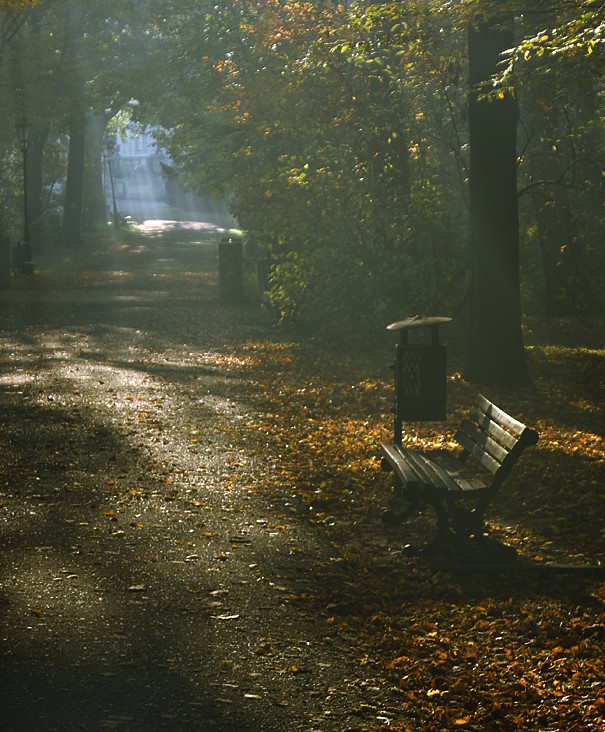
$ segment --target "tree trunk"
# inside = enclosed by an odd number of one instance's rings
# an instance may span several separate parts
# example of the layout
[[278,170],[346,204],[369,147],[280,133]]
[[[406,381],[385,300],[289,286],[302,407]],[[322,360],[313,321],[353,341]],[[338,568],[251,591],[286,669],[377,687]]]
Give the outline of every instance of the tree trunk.
[[63,231],[62,236],[64,245],[71,247],[81,246],[82,242],[81,235],[83,188],[85,164],[85,117],[83,113],[75,113],[70,122],[69,131],[70,136],[67,178],[64,203],[63,222]]
[[103,141],[106,128],[106,120],[105,115],[96,113],[88,113],[86,124],[86,164],[84,186],[83,219],[83,230],[91,230],[107,221],[107,210],[103,186],[102,165]]
[[552,197],[544,196],[536,198],[534,213],[536,219],[538,238],[542,259],[545,284],[545,314],[550,315],[569,315],[573,310],[572,300],[573,296],[571,284],[573,277],[570,265],[570,253],[574,245],[573,219],[569,205],[560,201],[560,196],[554,191]]
[[513,34],[492,22],[469,30],[468,39],[471,94],[469,102],[470,154],[470,238],[471,260],[470,334],[465,375],[471,382],[488,383],[526,384],[530,381],[522,338],[519,269],[519,215],[518,211],[516,134],[518,113],[515,100],[509,95],[497,100],[478,99],[477,87],[495,74],[501,52],[513,45]]
[[28,198],[29,214],[29,238],[33,254],[40,254],[44,246],[42,234],[43,204],[43,164],[44,148],[49,131],[49,125],[33,128],[30,137],[28,160],[29,164],[29,184],[30,194]]

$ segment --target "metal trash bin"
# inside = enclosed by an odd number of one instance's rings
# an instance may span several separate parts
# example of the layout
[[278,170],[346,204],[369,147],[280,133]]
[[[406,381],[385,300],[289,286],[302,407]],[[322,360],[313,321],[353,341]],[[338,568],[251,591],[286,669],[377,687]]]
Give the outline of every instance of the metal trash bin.
[[[447,347],[440,343],[439,326],[451,322],[452,318],[437,316],[415,316],[388,325],[386,330],[399,333],[400,340],[396,347],[394,369],[395,390],[394,429],[394,444],[402,445],[402,422],[431,421],[444,420],[446,415],[447,382],[446,378],[447,362]],[[427,328],[430,338],[430,342],[410,342],[410,332]]]
[[230,305],[238,305],[242,303],[244,299],[243,290],[243,245],[241,240],[235,239],[223,239],[219,244],[218,255],[219,253],[219,299],[221,304]]

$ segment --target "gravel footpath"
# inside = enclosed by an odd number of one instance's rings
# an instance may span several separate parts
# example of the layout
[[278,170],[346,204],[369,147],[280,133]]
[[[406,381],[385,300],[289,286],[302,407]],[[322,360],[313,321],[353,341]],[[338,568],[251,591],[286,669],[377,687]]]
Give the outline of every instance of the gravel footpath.
[[61,288],[43,289],[43,274],[0,296],[0,471],[0,649],[2,656],[0,723],[1,730],[117,730],[334,731],[379,729],[389,722],[398,696],[362,662],[365,650],[349,630],[310,614],[301,598],[338,574],[339,556],[296,509],[293,498],[258,494],[259,479],[271,466],[231,442],[227,426],[254,415],[254,406],[243,401],[244,385],[230,354],[235,344],[266,335],[261,319],[246,308],[219,307],[217,287],[217,233],[198,226],[160,225],[101,261],[103,272],[63,278]]

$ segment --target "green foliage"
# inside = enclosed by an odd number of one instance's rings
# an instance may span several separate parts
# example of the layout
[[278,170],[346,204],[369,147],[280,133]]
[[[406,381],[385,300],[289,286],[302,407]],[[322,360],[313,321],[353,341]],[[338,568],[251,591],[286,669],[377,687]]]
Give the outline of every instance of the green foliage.
[[589,0],[585,0],[576,3],[556,2],[543,9],[542,13],[538,18],[530,13],[523,19],[523,35],[519,43],[506,54],[499,82],[505,86],[527,82],[525,77],[529,69],[535,74],[537,72],[546,78],[552,77],[553,64],[557,64],[557,76],[570,71],[573,77],[578,73],[577,61],[581,63],[584,71],[602,69],[604,64],[605,28],[605,5]]
[[[460,262],[466,262],[464,121],[459,110],[464,101],[459,52],[464,36],[454,36],[443,45],[443,20],[428,12],[428,4],[344,7],[331,3],[237,3],[212,7],[184,5],[192,33],[168,42],[173,60],[195,51],[203,58],[197,74],[177,62],[168,72],[182,81],[180,105],[192,105],[188,125],[176,124],[165,142],[195,185],[209,193],[233,193],[233,209],[242,227],[268,250],[271,262],[271,301],[280,317],[320,332],[343,332],[377,327],[412,310],[451,306],[464,296]],[[168,128],[174,107],[160,106],[158,120]]]
[[[556,314],[576,314],[592,320],[605,309],[604,289],[605,249],[602,244],[605,140],[603,118],[602,51],[597,43],[591,52],[581,39],[601,32],[594,25],[604,18],[602,9],[590,8],[580,16],[567,5],[561,13],[525,19],[523,27],[523,40],[516,49],[511,50],[503,78],[516,84],[522,109],[520,176],[521,203],[531,243],[540,249],[543,264],[526,273],[526,286],[535,293],[542,291],[545,296],[539,309]],[[535,262],[536,258],[529,255],[526,260]]]
[[[514,89],[522,108],[519,169],[525,230],[534,232],[525,245],[539,247],[544,243],[536,224],[536,201],[561,204],[561,188],[574,224],[573,240],[559,258],[567,266],[573,260],[564,291],[577,293],[578,306],[585,309],[596,300],[585,293],[602,290],[597,273],[603,266],[602,211],[604,145],[602,68],[603,8],[592,2],[533,3],[525,9],[513,0],[420,1],[387,3],[278,0],[194,0],[130,2],[47,0],[22,15],[22,32],[3,47],[4,112],[13,117],[23,108],[35,123],[50,122],[51,132],[45,153],[45,186],[58,192],[57,180],[64,179],[65,138],[60,137],[74,103],[110,118],[125,108],[134,120],[164,127],[158,142],[170,150],[179,172],[193,189],[229,201],[242,229],[266,250],[270,264],[270,299],[281,320],[328,333],[381,328],[385,322],[419,312],[458,313],[468,285],[467,202],[468,159],[466,29],[494,15],[519,27],[519,43],[505,58],[493,90]],[[530,256],[533,265],[525,280],[532,304],[544,287],[538,256]],[[4,189],[12,191],[16,223],[18,219],[18,155],[14,166],[4,165]],[[16,156],[11,121],[6,127],[6,156]]]

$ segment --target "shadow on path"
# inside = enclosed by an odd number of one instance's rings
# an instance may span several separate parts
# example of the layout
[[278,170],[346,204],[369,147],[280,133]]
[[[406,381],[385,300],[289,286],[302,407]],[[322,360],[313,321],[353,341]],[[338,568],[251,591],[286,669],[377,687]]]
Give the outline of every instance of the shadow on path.
[[216,242],[198,227],[171,226],[170,236],[152,227],[150,235],[104,254],[99,271],[61,277],[42,274],[0,298],[0,442],[2,475],[0,481],[0,648],[2,655],[0,722],[3,730],[222,730],[232,732],[298,730],[368,730],[375,726],[378,704],[399,691],[384,689],[368,668],[360,673],[358,639],[307,613],[300,597],[313,594],[318,575],[328,576],[334,565],[333,548],[295,511],[287,495],[274,502],[257,489],[269,469],[261,454],[248,454],[229,437],[233,424],[250,417],[251,409],[238,390],[242,379],[229,350],[265,328],[254,309],[220,307],[217,303]]

